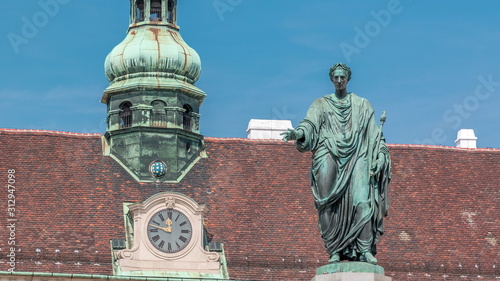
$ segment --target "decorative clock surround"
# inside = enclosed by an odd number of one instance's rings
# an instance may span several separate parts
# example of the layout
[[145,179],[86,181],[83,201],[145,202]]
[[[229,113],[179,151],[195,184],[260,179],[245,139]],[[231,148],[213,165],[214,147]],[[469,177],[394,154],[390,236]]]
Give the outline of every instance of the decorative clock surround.
[[134,224],[133,244],[131,249],[126,249],[115,252],[114,257],[116,263],[115,268],[115,275],[154,276],[180,276],[221,278],[223,274],[220,254],[216,252],[209,252],[204,249],[203,217],[208,211],[208,206],[200,205],[190,198],[181,194],[170,192],[164,192],[151,197],[144,202],[129,205],[129,215],[133,218]]

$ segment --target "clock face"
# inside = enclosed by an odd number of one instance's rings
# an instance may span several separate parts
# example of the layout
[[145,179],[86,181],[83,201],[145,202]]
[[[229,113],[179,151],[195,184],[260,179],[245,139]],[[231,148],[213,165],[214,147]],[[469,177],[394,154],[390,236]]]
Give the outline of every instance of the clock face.
[[186,215],[179,211],[174,209],[164,209],[154,214],[149,221],[147,227],[147,232],[150,243],[157,249],[163,252],[169,253],[173,253],[183,250],[189,243],[192,236],[192,226]]

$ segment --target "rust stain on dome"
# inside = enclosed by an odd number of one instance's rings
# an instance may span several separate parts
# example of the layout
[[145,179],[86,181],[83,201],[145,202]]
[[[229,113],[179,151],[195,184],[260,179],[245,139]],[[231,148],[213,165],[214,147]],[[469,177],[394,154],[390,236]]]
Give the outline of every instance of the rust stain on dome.
[[148,30],[150,30],[154,35],[155,36],[155,40],[159,41],[158,40],[158,35],[161,31],[160,29],[156,28],[148,28]]
[[184,61],[183,71],[187,71],[186,70],[188,63],[188,50],[186,50],[186,49],[177,37],[178,33],[173,32],[169,30],[169,32],[173,40],[183,49]]

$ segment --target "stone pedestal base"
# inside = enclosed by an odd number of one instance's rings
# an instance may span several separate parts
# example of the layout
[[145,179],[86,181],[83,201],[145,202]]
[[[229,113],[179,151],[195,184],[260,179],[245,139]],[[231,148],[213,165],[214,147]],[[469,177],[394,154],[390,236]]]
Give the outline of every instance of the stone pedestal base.
[[390,281],[393,279],[384,275],[384,269],[380,266],[362,262],[342,262],[340,263],[334,263],[323,266],[318,268],[316,272],[316,276],[310,281],[379,281]]

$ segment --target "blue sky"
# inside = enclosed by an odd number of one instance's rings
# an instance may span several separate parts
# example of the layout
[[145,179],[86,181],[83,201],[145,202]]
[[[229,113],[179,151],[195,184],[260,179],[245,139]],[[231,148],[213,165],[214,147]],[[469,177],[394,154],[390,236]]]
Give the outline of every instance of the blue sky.
[[[459,128],[473,128],[478,138],[478,147],[500,148],[500,29],[498,22],[499,1],[414,1],[408,0],[360,1],[316,0],[310,1],[288,0],[179,0],[179,23],[184,40],[200,54],[202,61],[202,75],[196,85],[209,95],[201,107],[201,131],[207,137],[245,137],[249,119],[290,119],[296,127],[314,99],[332,92],[333,87],[328,77],[329,66],[342,61],[351,67],[354,73],[347,89],[370,100],[378,116],[386,109],[388,117],[384,130],[388,142],[403,144],[429,144],[453,146]],[[5,128],[57,130],[75,132],[105,132],[106,106],[100,102],[103,91],[108,85],[103,68],[105,56],[125,38],[128,23],[129,0],[22,0],[1,0],[0,7],[4,11],[0,32],[0,127]],[[48,11],[42,7],[48,2],[53,4]]]

